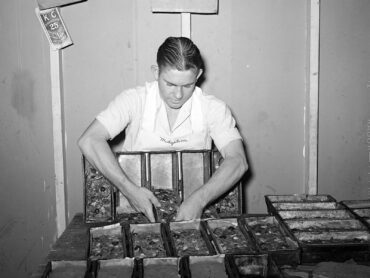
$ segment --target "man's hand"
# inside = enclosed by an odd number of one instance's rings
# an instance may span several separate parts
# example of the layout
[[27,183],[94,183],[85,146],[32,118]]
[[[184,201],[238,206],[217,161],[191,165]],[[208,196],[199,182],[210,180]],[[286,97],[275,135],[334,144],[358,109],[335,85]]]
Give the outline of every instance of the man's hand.
[[232,141],[221,149],[220,152],[224,159],[221,165],[208,181],[202,186],[191,194],[183,203],[180,207],[176,220],[187,220],[200,218],[203,211],[207,204],[211,202],[229,190],[244,174],[248,168],[248,166],[245,155],[242,142],[240,139]]
[[199,194],[199,191],[195,191],[182,203],[177,214],[176,221],[189,220],[198,219],[201,217],[204,207],[204,205],[202,201],[201,194]]
[[155,220],[153,212],[153,204],[156,208],[161,206],[159,201],[158,200],[151,191],[143,187],[136,187],[136,186],[131,188],[126,196],[133,208],[140,212],[144,213],[149,220],[151,222],[155,222]]

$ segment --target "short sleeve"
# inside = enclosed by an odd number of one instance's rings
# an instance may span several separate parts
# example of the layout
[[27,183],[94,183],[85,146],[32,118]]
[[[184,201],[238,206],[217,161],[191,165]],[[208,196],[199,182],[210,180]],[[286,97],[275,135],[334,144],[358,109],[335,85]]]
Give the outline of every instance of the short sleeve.
[[228,106],[222,101],[215,98],[211,96],[207,96],[211,98],[208,105],[207,118],[208,127],[210,132],[210,135],[214,142],[219,151],[220,150],[232,141],[238,139],[243,140],[236,126],[236,122]]
[[110,139],[112,139],[124,130],[130,122],[133,116],[140,105],[140,99],[138,93],[134,90],[128,90],[123,92],[114,98],[114,100],[110,102],[106,109],[99,113],[96,118],[107,130],[110,136]]

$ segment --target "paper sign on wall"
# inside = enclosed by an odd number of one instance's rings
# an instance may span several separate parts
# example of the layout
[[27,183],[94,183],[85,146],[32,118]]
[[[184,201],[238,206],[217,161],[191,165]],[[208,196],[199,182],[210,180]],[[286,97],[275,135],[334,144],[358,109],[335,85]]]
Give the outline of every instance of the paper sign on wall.
[[43,29],[47,37],[51,47],[54,50],[58,50],[68,46],[73,43],[68,32],[61,16],[58,8],[54,8],[42,10],[36,7],[36,14],[39,19]]

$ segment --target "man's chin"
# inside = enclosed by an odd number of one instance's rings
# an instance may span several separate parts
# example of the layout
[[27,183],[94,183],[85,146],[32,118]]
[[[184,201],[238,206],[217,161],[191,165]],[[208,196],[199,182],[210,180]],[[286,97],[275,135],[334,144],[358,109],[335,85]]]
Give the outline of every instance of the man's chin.
[[181,108],[183,104],[178,103],[180,104],[173,104],[173,102],[170,106],[171,109],[180,109]]

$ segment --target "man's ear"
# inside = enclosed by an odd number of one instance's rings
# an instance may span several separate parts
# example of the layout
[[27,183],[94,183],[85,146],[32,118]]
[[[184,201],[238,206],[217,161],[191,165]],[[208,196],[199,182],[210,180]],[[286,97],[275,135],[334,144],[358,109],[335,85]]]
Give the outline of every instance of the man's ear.
[[154,76],[155,80],[158,80],[159,76],[159,67],[156,65],[152,65],[151,68],[151,70]]
[[197,81],[202,74],[203,72],[203,69],[199,69],[197,77]]

